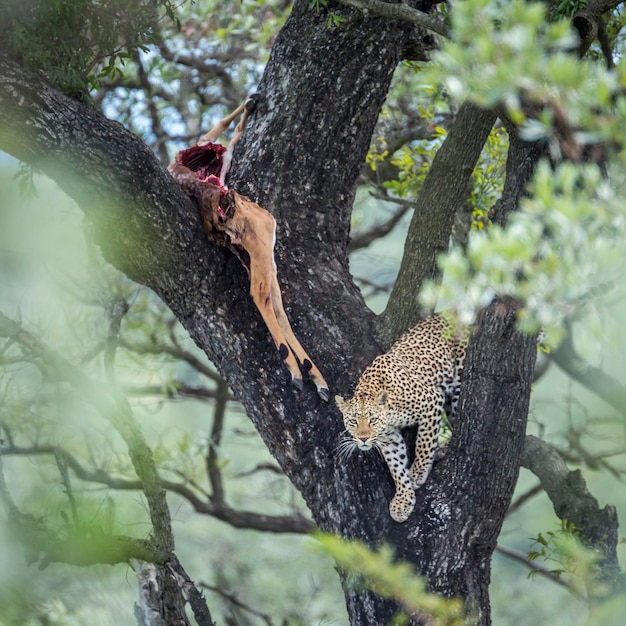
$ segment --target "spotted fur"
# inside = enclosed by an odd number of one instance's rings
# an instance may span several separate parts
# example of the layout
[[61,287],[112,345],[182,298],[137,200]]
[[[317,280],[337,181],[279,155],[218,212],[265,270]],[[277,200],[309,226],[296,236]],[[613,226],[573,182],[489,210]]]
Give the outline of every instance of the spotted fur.
[[[366,450],[378,448],[387,463],[396,487],[396,492],[390,504],[390,515],[397,522],[405,522],[413,510],[416,500],[415,490],[425,482],[431,469],[437,445],[443,409],[453,418],[458,401],[467,340],[467,329],[451,324],[443,316],[435,315],[420,322],[399,339],[386,354],[377,357],[361,376],[352,399],[346,400],[336,397],[349,437],[339,446],[343,452],[349,454],[355,449]],[[415,461],[407,468],[407,449],[400,429],[416,425],[418,429],[415,450]]]

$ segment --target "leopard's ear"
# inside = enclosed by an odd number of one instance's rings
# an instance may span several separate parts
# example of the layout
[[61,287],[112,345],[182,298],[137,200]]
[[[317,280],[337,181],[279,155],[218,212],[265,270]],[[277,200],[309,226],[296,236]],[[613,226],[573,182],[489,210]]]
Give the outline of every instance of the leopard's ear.
[[343,397],[339,396],[335,396],[335,402],[338,408],[343,412],[346,408],[348,404],[348,403]]
[[376,398],[376,402],[379,406],[383,406],[383,407],[387,406],[388,402],[388,395],[386,391],[382,390],[377,394]]

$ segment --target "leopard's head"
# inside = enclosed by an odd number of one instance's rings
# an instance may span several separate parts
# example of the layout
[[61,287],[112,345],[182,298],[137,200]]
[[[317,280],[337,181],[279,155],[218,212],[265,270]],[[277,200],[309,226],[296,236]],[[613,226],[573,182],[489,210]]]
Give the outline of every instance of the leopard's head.
[[336,403],[342,414],[345,427],[350,437],[346,442],[351,446],[355,446],[362,450],[368,450],[375,447],[387,430],[387,418],[389,398],[386,391],[380,391],[376,394],[362,393],[356,394],[352,399],[346,400],[339,396],[335,396]]

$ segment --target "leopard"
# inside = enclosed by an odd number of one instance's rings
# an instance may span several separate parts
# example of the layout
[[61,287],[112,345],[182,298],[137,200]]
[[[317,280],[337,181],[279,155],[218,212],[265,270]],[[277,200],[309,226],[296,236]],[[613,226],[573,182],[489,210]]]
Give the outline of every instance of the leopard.
[[[342,414],[347,435],[339,447],[341,456],[348,456],[357,450],[366,451],[378,449],[387,464],[395,485],[395,494],[389,504],[389,512],[392,519],[400,523],[405,522],[413,512],[416,502],[416,492],[426,481],[433,465],[444,412],[450,424],[454,424],[459,397],[470,327],[461,324],[448,314],[435,314],[422,320],[409,330],[385,353],[375,358],[360,376],[351,400],[336,395],[335,401]],[[417,426],[414,461],[408,468],[408,451],[401,430],[411,426]]]

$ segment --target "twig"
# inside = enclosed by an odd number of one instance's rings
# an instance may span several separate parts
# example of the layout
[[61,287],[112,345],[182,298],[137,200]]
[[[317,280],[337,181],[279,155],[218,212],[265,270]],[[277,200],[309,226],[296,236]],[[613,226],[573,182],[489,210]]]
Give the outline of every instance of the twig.
[[529,490],[519,496],[516,500],[512,502],[507,511],[507,516],[510,515],[518,510],[530,499],[544,490],[541,484],[537,484]]
[[0,499],[3,503],[9,515],[13,513],[18,511],[16,504],[14,502],[6,484],[3,465],[2,457],[0,454]]
[[270,463],[259,463],[253,468],[249,470],[235,474],[232,478],[241,478],[250,476],[258,472],[263,471],[269,471],[275,473],[279,475],[285,475],[281,468],[277,465]]
[[[124,387],[124,393],[129,396],[155,396],[171,400],[175,400],[179,398],[190,398],[204,401],[213,400],[218,397],[218,391],[208,389],[205,387],[194,387],[175,380],[167,382],[167,386],[161,385],[129,386]],[[227,401],[234,401],[235,397],[231,394],[228,394]]]
[[190,352],[179,348],[162,343],[155,342],[139,344],[132,344],[120,337],[119,345],[125,349],[140,354],[166,354],[180,360],[184,361],[199,372],[208,378],[218,383],[223,380],[221,377],[206,364]]
[[498,544],[495,549],[495,551],[523,565],[534,572],[550,580],[555,583],[567,588],[570,592],[578,597],[582,597],[575,587],[559,576],[558,577],[547,568],[540,564],[531,561],[522,553],[509,548],[506,548]]
[[[373,242],[389,234],[406,214],[409,210],[413,208],[413,205],[408,203],[402,203],[399,208],[393,213],[389,219],[363,232],[356,234],[350,241],[349,248],[350,252],[367,247]],[[387,198],[386,201],[395,201],[391,198]]]
[[115,298],[106,306],[109,317],[109,329],[104,348],[104,368],[107,381],[110,385],[115,385],[115,375],[114,368],[116,352],[119,341],[121,322],[123,318],[129,310],[128,302],[124,299]]
[[157,140],[156,147],[160,161],[165,167],[169,162],[169,156],[165,144],[158,140],[165,136],[165,132],[163,129],[155,101],[153,86],[143,65],[140,52],[137,50],[135,56],[135,63],[137,67],[138,75],[140,86],[147,95],[147,107],[152,127],[152,131]]
[[57,467],[59,471],[64,488],[69,501],[72,515],[72,520],[75,528],[77,528],[79,523],[77,509],[75,499],[73,493],[68,471],[67,470],[67,463],[65,457],[57,450],[55,450],[54,456]]
[[575,380],[616,409],[622,416],[626,415],[626,390],[617,379],[606,373],[601,369],[588,364],[577,352],[573,342],[573,335],[570,322],[566,322],[566,334],[558,349],[551,354],[551,358],[558,366]]

